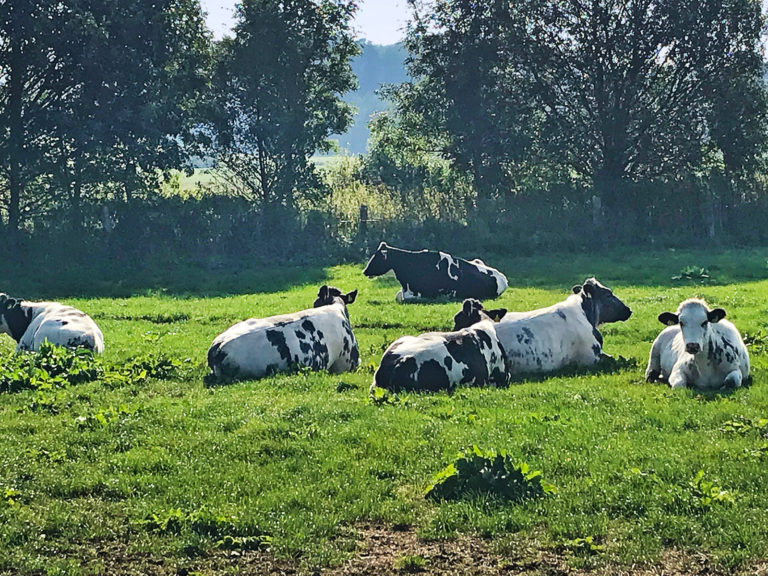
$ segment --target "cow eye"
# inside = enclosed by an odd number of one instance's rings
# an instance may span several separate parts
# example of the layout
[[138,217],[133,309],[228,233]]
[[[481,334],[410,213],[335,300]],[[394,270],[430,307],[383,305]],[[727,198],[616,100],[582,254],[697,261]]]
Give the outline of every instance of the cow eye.
[[701,325],[701,327],[706,327],[707,321],[704,321]]

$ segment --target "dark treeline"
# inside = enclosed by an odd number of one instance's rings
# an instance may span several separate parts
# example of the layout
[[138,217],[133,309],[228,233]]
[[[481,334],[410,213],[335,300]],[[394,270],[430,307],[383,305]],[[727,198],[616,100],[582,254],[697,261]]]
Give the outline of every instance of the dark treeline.
[[[331,150],[329,135],[345,133],[355,112],[343,98],[358,85],[350,64],[360,50],[350,26],[357,6],[353,0],[243,0],[232,36],[216,43],[207,30],[198,0],[25,0],[0,0],[0,216],[7,245],[68,246],[97,242],[108,256],[148,252],[226,257],[230,253],[287,257],[296,251],[353,254],[380,233],[415,244],[433,242],[528,249],[574,243],[586,249],[610,243],[768,242],[768,191],[766,187],[766,90],[761,35],[765,23],[759,0],[703,0],[694,4],[660,0],[409,1],[413,18],[405,41],[410,81],[382,90],[393,106],[372,120],[368,154],[322,171],[315,168],[311,155]],[[213,162],[219,187],[201,196],[169,196],[167,183],[175,170],[190,170],[196,162]],[[372,222],[361,228],[356,220],[360,203],[368,205]]]

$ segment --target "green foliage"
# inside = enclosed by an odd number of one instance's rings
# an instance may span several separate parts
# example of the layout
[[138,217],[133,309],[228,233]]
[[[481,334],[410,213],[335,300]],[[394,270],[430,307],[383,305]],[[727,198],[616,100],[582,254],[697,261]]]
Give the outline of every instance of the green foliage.
[[113,194],[124,193],[126,199],[147,188],[157,188],[163,170],[182,167],[196,151],[188,147],[197,139],[190,129],[201,122],[200,105],[208,73],[210,46],[198,0],[168,0],[128,4],[115,0],[86,0],[66,5],[35,0],[30,2],[5,2],[0,7],[0,36],[10,39],[0,47],[0,74],[11,80],[0,85],[0,126],[4,127],[1,148],[3,170],[0,176],[11,185],[6,204],[11,232],[39,213],[67,211],[73,224],[81,226],[85,201],[102,202]]
[[556,489],[553,485],[542,480],[540,471],[530,471],[527,463],[516,464],[505,452],[483,451],[474,445],[471,451],[461,453],[454,462],[435,475],[425,494],[429,498],[437,500],[448,500],[487,493],[509,501],[516,502],[555,493]]
[[102,361],[89,350],[82,348],[70,349],[43,342],[38,352],[23,352],[6,357],[0,364],[0,392],[13,393],[28,389],[39,391],[28,407],[33,410],[45,409],[51,411],[56,411],[56,398],[43,393],[58,388],[102,380],[114,387],[130,382],[135,384],[144,382],[150,378],[167,378],[174,377],[181,367],[181,363],[159,352],[151,352],[145,355],[133,357],[114,367],[105,367]]
[[425,571],[427,566],[427,561],[424,557],[417,555],[406,555],[397,559],[394,563],[394,568],[400,572],[409,573],[417,573]]
[[690,265],[685,267],[677,274],[672,276],[671,279],[675,281],[693,281],[703,283],[712,281],[712,278],[708,269],[703,267],[691,266]]
[[715,482],[705,478],[705,474],[703,470],[699,470],[693,480],[690,481],[689,486],[692,497],[697,501],[702,508],[708,508],[714,504],[734,504],[736,500],[736,492],[725,489],[715,484]]
[[[12,393],[27,389],[46,391],[71,385],[94,381],[102,377],[105,369],[91,351],[82,348],[71,350],[44,341],[37,353],[24,352],[7,357],[0,365],[0,392]],[[50,404],[50,400],[43,400],[43,404]]]
[[293,0],[277,3],[267,0],[247,0],[238,6],[234,38],[226,38],[216,47],[215,86],[211,124],[214,131],[218,163],[226,169],[226,178],[252,201],[264,204],[292,204],[294,191],[301,189],[303,196],[318,190],[321,184],[309,159],[317,151],[327,149],[327,138],[346,129],[352,118],[352,110],[339,97],[357,85],[349,61],[361,51],[348,27],[357,7],[353,1],[311,0]]
[[577,538],[564,541],[562,547],[567,550],[580,555],[595,555],[603,553],[605,549],[604,545],[598,544],[593,536],[588,536],[584,538]]

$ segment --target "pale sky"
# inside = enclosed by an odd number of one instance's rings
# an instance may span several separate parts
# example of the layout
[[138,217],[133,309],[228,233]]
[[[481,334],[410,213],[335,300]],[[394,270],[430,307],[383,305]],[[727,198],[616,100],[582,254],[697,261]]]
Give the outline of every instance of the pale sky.
[[[359,36],[375,44],[393,44],[403,39],[405,26],[408,16],[408,11],[405,0],[359,0],[359,8],[355,21],[354,27]],[[234,18],[234,7],[238,0],[201,0],[202,9],[207,13],[207,22],[214,34],[215,38],[219,39],[230,32]]]

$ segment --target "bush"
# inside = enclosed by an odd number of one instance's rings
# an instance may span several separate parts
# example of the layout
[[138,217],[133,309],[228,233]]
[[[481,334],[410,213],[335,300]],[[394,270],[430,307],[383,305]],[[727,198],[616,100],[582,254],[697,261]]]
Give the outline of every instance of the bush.
[[426,489],[426,497],[433,499],[458,499],[468,495],[488,494],[496,496],[504,500],[515,502],[551,494],[556,491],[554,486],[542,480],[540,471],[531,471],[526,463],[515,464],[505,452],[483,451],[474,445],[471,451],[460,454],[454,462],[435,475],[430,486]]

